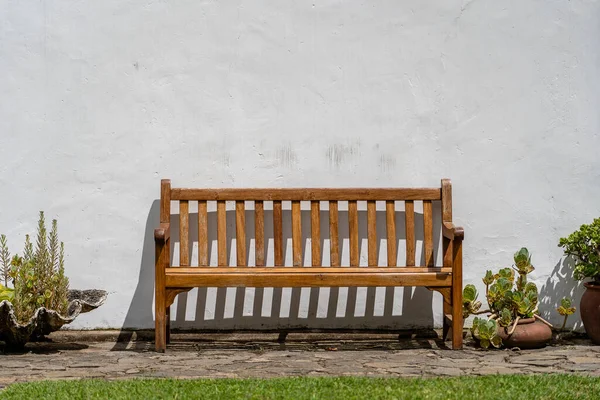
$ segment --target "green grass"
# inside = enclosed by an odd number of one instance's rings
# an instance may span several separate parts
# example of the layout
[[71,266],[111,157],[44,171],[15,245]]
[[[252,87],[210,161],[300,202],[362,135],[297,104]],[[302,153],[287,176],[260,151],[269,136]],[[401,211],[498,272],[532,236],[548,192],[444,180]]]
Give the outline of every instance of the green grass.
[[523,399],[596,399],[600,397],[600,379],[570,375],[502,376],[422,379],[364,378],[283,378],[262,380],[258,379],[208,379],[192,380],[144,379],[113,381],[99,380],[61,381],[46,381],[11,385],[0,393],[0,399],[219,399],[412,399],[492,399],[496,400]]

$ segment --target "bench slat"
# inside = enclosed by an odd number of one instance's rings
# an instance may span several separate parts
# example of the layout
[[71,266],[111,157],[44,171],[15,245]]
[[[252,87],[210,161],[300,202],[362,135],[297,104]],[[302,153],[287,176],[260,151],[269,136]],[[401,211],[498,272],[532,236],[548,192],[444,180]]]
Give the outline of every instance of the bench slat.
[[432,202],[426,199],[423,203],[423,209],[424,231],[425,265],[429,267],[434,267],[433,246],[433,231]]
[[[441,183],[442,202],[442,224],[445,222],[452,222],[452,192],[451,183],[448,179],[443,179]],[[443,265],[447,267],[451,266],[453,262],[453,249],[451,245],[451,241],[445,237],[443,239]]]
[[199,201],[198,204],[198,262],[199,266],[206,266],[209,264],[208,255],[208,231],[207,208],[207,201]]
[[[265,268],[265,272],[257,273],[256,268],[167,268],[166,277],[167,286],[182,288],[203,286],[205,287],[324,287],[371,286],[417,286],[440,287],[452,285],[452,273],[435,271],[427,273],[427,269],[423,268],[418,272],[399,272],[404,268],[380,268],[375,271],[370,268],[343,268],[343,272],[336,272],[337,268],[293,268],[280,268],[274,269]],[[212,270],[225,269],[227,271],[217,272]],[[367,269],[371,271],[360,271]]]
[[183,200],[179,202],[179,225],[180,245],[179,249],[180,253],[180,265],[185,266],[189,266],[189,204],[187,200]]
[[274,251],[274,262],[275,266],[283,266],[284,261],[283,258],[283,250],[282,237],[283,233],[282,222],[282,205],[281,201],[273,201],[273,217]]
[[338,205],[337,201],[329,201],[329,227],[330,249],[330,265],[333,267],[340,266],[339,245],[338,217]]
[[265,265],[264,233],[264,206],[263,201],[256,201],[255,204],[255,264],[260,267]]
[[348,202],[348,209],[349,231],[350,253],[350,266],[359,266],[359,240],[358,233],[359,229],[358,224],[358,216],[357,201],[353,200]]
[[317,266],[321,264],[321,254],[320,231],[320,201],[312,201],[311,204],[311,263],[313,266]]
[[245,201],[236,201],[236,250],[237,266],[246,266],[246,245],[245,222]]
[[378,262],[377,246],[377,242],[376,213],[376,201],[367,201],[367,212],[368,234],[368,266],[376,266]]
[[405,201],[405,218],[406,240],[406,266],[415,266],[415,237],[414,226],[415,228],[414,219],[414,201]]
[[386,220],[387,242],[387,265],[391,267],[397,265],[397,244],[396,233],[395,210],[395,202],[389,199],[386,203]]
[[306,201],[321,200],[325,201],[378,200],[383,201],[391,199],[398,200],[440,200],[441,196],[440,188],[339,188],[265,188],[261,189],[251,188],[237,188],[221,189],[209,188],[205,189],[183,188],[175,188],[171,190],[172,200],[255,200],[272,201],[276,200],[283,201],[287,200]]
[[293,260],[293,266],[300,266],[303,264],[302,249],[302,237],[301,214],[301,205],[300,201],[294,200],[292,203],[292,238]]
[[227,246],[226,223],[226,203],[223,199],[217,202],[217,234],[218,256],[218,266],[228,266],[227,251]]

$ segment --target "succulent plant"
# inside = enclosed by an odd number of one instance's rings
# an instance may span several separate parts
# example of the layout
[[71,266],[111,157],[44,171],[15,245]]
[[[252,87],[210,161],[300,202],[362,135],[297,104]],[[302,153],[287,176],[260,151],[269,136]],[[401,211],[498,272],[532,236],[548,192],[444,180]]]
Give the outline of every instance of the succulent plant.
[[575,258],[575,264],[573,274],[576,279],[581,280],[586,278],[590,278],[594,281],[600,281],[600,218],[596,218],[591,224],[583,224],[579,229],[568,236],[560,239],[559,244],[564,250],[564,254]]
[[482,348],[489,348],[490,345],[496,348],[501,347],[502,343],[502,339],[498,336],[497,329],[497,324],[495,320],[491,319],[482,318],[476,317],[473,322],[471,332],[474,337],[479,340],[479,343]]
[[562,325],[560,329],[560,331],[564,330],[567,320],[569,316],[575,313],[576,309],[576,308],[572,306],[572,302],[570,298],[566,298],[561,299],[561,305],[556,309],[559,314],[565,317]]
[[9,301],[13,302],[12,301],[14,297],[14,290],[6,287],[1,284],[0,285],[0,302],[5,300]]

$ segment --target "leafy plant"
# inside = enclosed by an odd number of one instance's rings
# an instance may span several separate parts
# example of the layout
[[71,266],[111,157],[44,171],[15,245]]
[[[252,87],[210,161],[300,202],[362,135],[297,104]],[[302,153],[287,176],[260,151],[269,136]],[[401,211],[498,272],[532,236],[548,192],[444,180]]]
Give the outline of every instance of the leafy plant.
[[572,306],[572,302],[571,299],[567,298],[563,298],[562,300],[561,298],[561,305],[556,309],[557,311],[560,315],[564,316],[564,320],[562,325],[560,329],[560,331],[564,330],[567,320],[569,316],[575,313],[576,309],[576,308]]
[[[37,308],[42,307],[55,310],[63,314],[67,311],[68,278],[64,275],[64,244],[58,240],[57,220],[53,220],[49,236],[46,228],[44,212],[40,211],[36,239],[35,248],[28,234],[25,238],[25,244],[22,257],[17,254],[13,256],[10,262],[10,270],[7,278],[3,273],[2,277],[6,282],[9,277],[13,285],[11,301],[14,307],[17,320],[24,323],[31,317]],[[10,256],[4,235],[0,245],[0,261],[3,267]]]
[[561,238],[558,245],[564,249],[564,254],[574,257],[575,261],[574,277],[579,280],[590,278],[594,281],[600,281],[600,218],[595,218],[591,224],[584,224],[576,231],[565,238]]
[[[477,291],[473,285],[466,285],[463,291],[463,313],[465,317],[472,314],[490,314],[487,319],[475,318],[474,326],[472,330],[473,336],[481,342],[482,338],[488,341],[486,349],[491,343],[495,348],[497,343],[501,340],[496,331],[498,326],[507,329],[509,335],[513,333],[520,319],[534,317],[547,323],[538,314],[538,288],[533,282],[528,282],[527,275],[534,270],[531,260],[531,255],[526,248],[522,248],[514,254],[514,265],[510,268],[502,268],[495,274],[489,269],[482,280],[486,288],[486,296],[489,310],[480,311],[481,303],[476,301],[477,297]],[[495,329],[493,335],[489,330],[492,326],[491,321]],[[491,322],[483,325],[485,321]]]
[[6,287],[1,284],[0,285],[0,302],[5,300],[10,301],[12,302],[14,295],[14,290]]
[[10,278],[10,268],[11,270],[10,261],[10,253],[8,249],[6,236],[3,233],[0,237],[0,278],[4,283],[4,287],[8,287],[8,282]]
[[498,348],[502,346],[502,339],[498,336],[497,331],[497,324],[495,320],[476,317],[473,322],[471,330],[472,336],[479,340],[480,347],[487,348],[491,346]]

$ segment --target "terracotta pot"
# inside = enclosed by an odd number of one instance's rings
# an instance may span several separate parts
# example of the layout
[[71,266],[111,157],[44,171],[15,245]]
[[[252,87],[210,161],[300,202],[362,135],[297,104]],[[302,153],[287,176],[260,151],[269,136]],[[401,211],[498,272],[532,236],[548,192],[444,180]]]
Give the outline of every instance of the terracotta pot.
[[588,283],[584,283],[586,290],[583,295],[580,302],[580,314],[587,334],[594,344],[600,344],[600,283],[596,282],[590,282]]
[[512,334],[508,336],[508,331],[510,331],[511,327],[506,328],[498,326],[498,334],[502,339],[504,346],[509,347],[518,347],[522,349],[544,348],[548,342],[549,343],[552,338],[552,330],[544,323],[533,318],[520,319],[516,328]]

